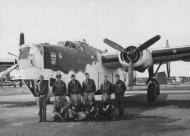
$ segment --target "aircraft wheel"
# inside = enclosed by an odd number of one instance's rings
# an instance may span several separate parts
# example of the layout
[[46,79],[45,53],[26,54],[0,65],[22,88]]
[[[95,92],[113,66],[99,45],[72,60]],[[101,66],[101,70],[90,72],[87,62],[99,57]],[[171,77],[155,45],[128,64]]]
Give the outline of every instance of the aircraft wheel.
[[158,94],[158,87],[156,83],[154,82],[150,82],[152,83],[149,83],[147,90],[147,101],[150,102],[155,102],[157,98]]

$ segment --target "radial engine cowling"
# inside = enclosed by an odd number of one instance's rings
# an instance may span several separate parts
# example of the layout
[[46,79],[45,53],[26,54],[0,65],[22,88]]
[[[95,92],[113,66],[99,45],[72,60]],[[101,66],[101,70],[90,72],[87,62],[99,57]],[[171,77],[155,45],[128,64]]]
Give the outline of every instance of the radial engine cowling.
[[142,51],[136,50],[137,47],[133,46],[130,46],[125,49],[127,51],[125,52],[120,52],[119,55],[119,60],[122,65],[127,68],[128,68],[129,64],[129,52],[134,52],[135,50],[135,52],[132,57],[134,70],[136,70],[140,72],[144,72],[144,70],[151,66],[152,66],[153,62],[152,55],[147,49]]

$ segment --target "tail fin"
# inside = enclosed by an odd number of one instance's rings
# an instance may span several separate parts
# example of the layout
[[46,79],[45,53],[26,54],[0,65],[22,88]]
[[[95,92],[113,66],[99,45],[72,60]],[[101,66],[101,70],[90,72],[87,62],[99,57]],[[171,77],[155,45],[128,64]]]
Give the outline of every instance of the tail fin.
[[170,41],[166,40],[166,47],[169,48],[169,42]]
[[20,46],[24,44],[25,44],[24,33],[20,33],[20,37],[19,46]]
[[[170,62],[168,62],[166,63],[167,73],[168,77],[170,77],[170,71],[171,73],[170,68]],[[169,48],[170,46],[169,45],[169,41],[167,39],[166,43],[166,47]]]

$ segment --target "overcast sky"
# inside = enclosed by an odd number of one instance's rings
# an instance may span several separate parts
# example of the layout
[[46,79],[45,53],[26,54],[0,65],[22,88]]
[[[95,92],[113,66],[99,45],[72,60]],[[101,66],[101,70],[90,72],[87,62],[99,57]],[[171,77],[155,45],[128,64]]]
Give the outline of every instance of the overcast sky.
[[[132,44],[141,43],[158,34],[162,36],[161,40],[152,47],[157,48],[165,46],[166,39],[168,39],[171,46],[175,46],[190,45],[190,0],[0,0],[0,58],[10,58],[11,56],[7,55],[7,52],[18,53],[19,35],[20,32],[24,32],[26,43],[30,44],[43,42],[56,43],[59,41],[70,40],[80,40],[84,38],[93,46],[102,49],[107,49],[110,51],[115,51],[106,46],[101,40],[106,37],[111,39],[125,46]],[[176,62],[171,64],[171,75],[186,75],[190,76],[190,63],[180,62]],[[166,68],[163,66],[162,71]]]

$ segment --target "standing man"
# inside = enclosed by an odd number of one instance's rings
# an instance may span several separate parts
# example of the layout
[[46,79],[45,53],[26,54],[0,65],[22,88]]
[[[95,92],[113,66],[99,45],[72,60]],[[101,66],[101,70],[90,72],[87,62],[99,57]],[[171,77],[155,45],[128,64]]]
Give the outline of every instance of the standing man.
[[106,93],[109,100],[110,98],[111,100],[111,95],[113,88],[113,87],[112,83],[108,80],[108,76],[106,75],[104,75],[104,82],[101,84],[100,89],[102,94]]
[[47,95],[49,91],[48,82],[44,80],[44,76],[42,75],[40,75],[40,80],[37,82],[35,90],[38,97],[38,104],[39,108],[38,121],[41,122],[45,122],[46,120],[46,111],[47,99]]
[[56,101],[58,100],[56,98],[58,97],[62,97],[60,99],[64,100],[65,102],[66,100],[66,93],[67,89],[66,91],[66,85],[64,81],[62,80],[61,79],[61,74],[57,74],[56,76],[57,80],[53,86],[52,91],[55,97],[55,102]]
[[76,81],[76,77],[73,73],[71,76],[71,80],[68,85],[68,94],[70,98],[71,102],[73,99],[73,97],[77,95],[78,98],[81,102],[81,97],[83,93],[83,91],[80,83],[77,79]]
[[115,78],[116,76],[116,82],[114,86],[115,90],[115,98],[116,106],[118,107],[119,111],[119,117],[123,116],[124,112],[124,94],[126,90],[126,86],[124,82],[121,80],[120,79],[120,75],[116,74]]
[[84,94],[83,99],[84,104],[85,102],[88,98],[88,97],[90,93],[93,97],[96,90],[96,86],[95,83],[93,79],[90,79],[90,77],[89,73],[86,72],[85,75],[86,79],[83,81],[82,86]]

